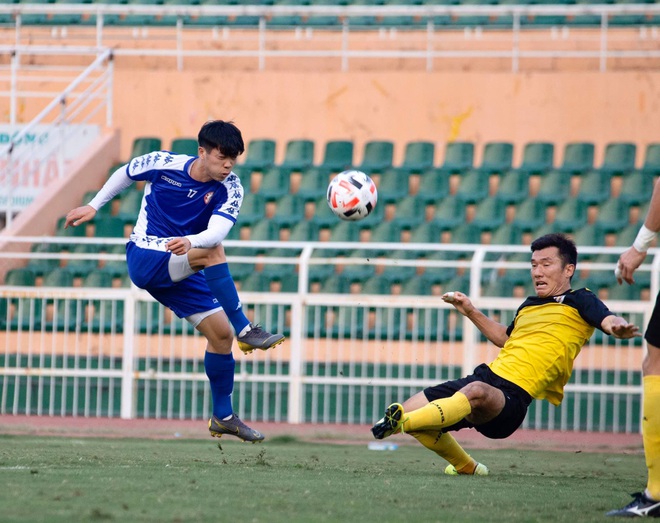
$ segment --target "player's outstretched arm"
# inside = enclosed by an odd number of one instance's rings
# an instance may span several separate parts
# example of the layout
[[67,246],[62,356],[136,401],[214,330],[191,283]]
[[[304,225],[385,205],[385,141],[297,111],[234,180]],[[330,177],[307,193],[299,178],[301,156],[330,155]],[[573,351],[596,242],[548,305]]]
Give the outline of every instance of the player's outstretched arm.
[[508,338],[506,326],[495,321],[485,315],[473,305],[470,299],[464,294],[458,291],[452,291],[444,294],[441,298],[447,303],[451,303],[461,314],[465,316],[494,344],[499,347],[502,347]]
[[65,220],[64,229],[68,228],[70,226],[77,226],[87,222],[91,220],[95,217],[97,211],[89,205],[86,205],[73,209],[67,213]]
[[619,339],[629,339],[635,337],[640,337],[639,327],[636,325],[628,323],[624,318],[614,315],[608,315],[602,322],[601,326],[603,331]]

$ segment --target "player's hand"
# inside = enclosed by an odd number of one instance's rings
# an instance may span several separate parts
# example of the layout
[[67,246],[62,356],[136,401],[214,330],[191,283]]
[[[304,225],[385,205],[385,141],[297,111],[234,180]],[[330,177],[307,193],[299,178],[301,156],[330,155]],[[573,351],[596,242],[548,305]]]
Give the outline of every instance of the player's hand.
[[639,327],[633,324],[620,324],[612,325],[611,330],[612,330],[612,334],[615,338],[624,339],[629,339],[635,337],[641,337],[642,335],[639,331]]
[[172,253],[178,255],[183,255],[187,253],[191,248],[191,243],[187,238],[183,237],[177,237],[169,241],[166,245],[167,250]]
[[450,291],[442,295],[442,298],[445,303],[451,303],[462,315],[468,316],[474,309],[474,307],[467,295],[464,294],[459,291]]
[[637,251],[634,247],[631,247],[621,255],[617,263],[617,267],[615,271],[615,276],[619,285],[624,281],[630,284],[634,283],[633,273],[641,264],[646,257],[646,253]]
[[65,220],[64,227],[66,230],[70,225],[74,227],[87,222],[93,219],[97,212],[94,208],[88,205],[86,205],[73,209],[67,213]]

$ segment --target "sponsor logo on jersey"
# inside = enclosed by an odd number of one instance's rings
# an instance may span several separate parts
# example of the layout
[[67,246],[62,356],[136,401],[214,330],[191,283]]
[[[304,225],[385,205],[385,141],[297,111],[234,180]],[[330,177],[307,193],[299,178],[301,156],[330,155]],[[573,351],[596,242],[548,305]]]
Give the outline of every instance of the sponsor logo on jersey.
[[208,204],[213,196],[214,192],[212,191],[207,193],[204,196],[204,203],[207,204]]
[[182,185],[181,183],[170,178],[164,175],[162,175],[161,178],[162,180],[166,181],[166,182],[178,187],[182,187]]

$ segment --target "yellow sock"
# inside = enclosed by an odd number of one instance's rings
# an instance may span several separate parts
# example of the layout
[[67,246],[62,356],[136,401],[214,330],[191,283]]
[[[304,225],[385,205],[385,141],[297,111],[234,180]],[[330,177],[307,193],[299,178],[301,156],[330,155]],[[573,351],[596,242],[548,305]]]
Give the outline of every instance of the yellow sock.
[[655,500],[660,500],[660,375],[650,375],[643,378],[643,412],[642,431],[646,462],[648,470],[648,476],[647,491],[651,498]]
[[407,433],[415,431],[433,430],[437,430],[454,424],[461,420],[471,412],[471,407],[469,401],[465,395],[460,392],[456,392],[453,396],[433,401],[421,408],[407,413],[405,415],[407,419],[403,423],[403,430]]
[[424,446],[434,452],[454,466],[459,473],[472,474],[477,464],[475,460],[461,447],[451,434],[434,431],[417,431],[409,434],[414,437]]

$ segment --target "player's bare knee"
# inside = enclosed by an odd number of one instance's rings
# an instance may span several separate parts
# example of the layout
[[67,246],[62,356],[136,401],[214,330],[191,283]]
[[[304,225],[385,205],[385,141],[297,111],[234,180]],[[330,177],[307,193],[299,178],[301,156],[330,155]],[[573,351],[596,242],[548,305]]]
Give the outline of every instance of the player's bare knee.
[[479,381],[475,381],[468,384],[460,390],[468,399],[473,410],[492,407],[494,403],[504,403],[504,396],[502,392],[488,384]]

